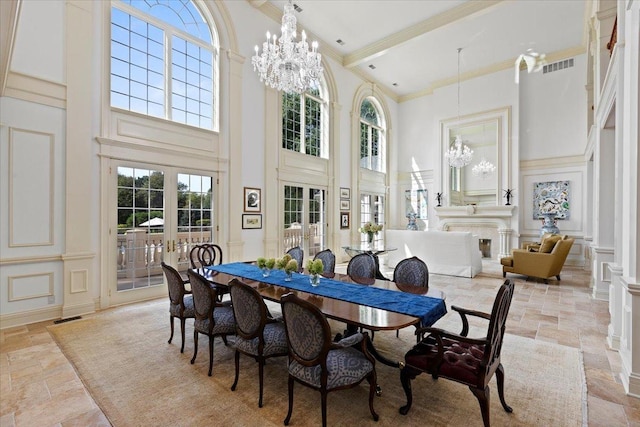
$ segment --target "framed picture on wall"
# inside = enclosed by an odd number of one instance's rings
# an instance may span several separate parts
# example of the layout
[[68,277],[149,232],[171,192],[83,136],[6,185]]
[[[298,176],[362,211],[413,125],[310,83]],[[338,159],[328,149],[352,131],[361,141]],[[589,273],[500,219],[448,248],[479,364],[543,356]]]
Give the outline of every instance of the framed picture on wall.
[[242,229],[262,229],[262,214],[242,214]]
[[349,200],[350,198],[350,188],[346,188],[342,187],[340,189],[340,199],[345,199]]
[[343,229],[348,229],[350,226],[350,216],[349,212],[341,212],[340,217],[340,228]]
[[261,190],[257,188],[244,187],[244,212],[261,212]]
[[350,211],[350,200],[340,200],[340,210],[343,211]]

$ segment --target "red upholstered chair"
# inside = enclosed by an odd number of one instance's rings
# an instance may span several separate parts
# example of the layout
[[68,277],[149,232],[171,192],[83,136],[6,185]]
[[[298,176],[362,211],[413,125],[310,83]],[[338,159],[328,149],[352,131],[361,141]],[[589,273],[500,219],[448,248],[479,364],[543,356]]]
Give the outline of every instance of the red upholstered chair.
[[[504,370],[500,360],[500,356],[506,321],[514,290],[514,283],[507,279],[497,293],[491,314],[474,311],[452,306],[452,309],[460,314],[463,328],[460,334],[451,333],[437,328],[430,327],[420,328],[416,332],[422,340],[405,355],[405,361],[401,371],[401,381],[407,397],[407,404],[398,411],[405,416],[412,406],[412,393],[410,381],[423,372],[431,374],[434,379],[442,377],[467,385],[479,402],[485,427],[490,426],[490,390],[488,384],[494,373],[496,374],[499,397],[504,410],[512,413],[512,408],[507,405],[504,399]],[[469,325],[467,316],[474,316],[488,320],[489,324],[486,336],[481,338],[468,338]]]

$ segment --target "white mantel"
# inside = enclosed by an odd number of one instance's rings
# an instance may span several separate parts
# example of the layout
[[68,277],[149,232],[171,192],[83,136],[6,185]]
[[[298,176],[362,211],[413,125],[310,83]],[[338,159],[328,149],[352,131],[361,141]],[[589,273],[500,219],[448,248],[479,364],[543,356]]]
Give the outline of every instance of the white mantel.
[[469,205],[465,206],[434,207],[439,220],[438,229],[446,231],[453,226],[465,226],[497,228],[499,239],[499,252],[498,257],[502,257],[509,256],[511,250],[510,245],[512,229],[511,222],[515,206],[511,205],[507,206],[484,206]]

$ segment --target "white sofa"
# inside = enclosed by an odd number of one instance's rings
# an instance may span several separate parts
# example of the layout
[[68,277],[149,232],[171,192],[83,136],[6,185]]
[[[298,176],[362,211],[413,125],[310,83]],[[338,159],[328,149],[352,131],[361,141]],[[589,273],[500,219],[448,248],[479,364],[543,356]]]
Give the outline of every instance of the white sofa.
[[385,234],[385,246],[398,248],[387,253],[387,266],[394,268],[402,259],[416,256],[426,263],[430,273],[455,276],[473,277],[482,271],[482,256],[479,247],[479,237],[469,232],[425,231],[399,230],[387,230]]

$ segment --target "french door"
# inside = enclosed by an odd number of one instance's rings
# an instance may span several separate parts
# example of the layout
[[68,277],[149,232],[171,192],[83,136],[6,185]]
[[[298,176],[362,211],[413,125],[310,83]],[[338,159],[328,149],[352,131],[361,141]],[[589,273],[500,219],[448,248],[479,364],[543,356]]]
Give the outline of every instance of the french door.
[[283,190],[283,229],[282,240],[284,251],[294,247],[299,246],[304,250],[305,260],[312,259],[319,252],[327,247],[327,233],[328,225],[326,213],[326,201],[327,193],[326,188],[302,185],[284,185]]
[[111,305],[166,295],[161,261],[171,265],[186,276],[186,270],[189,266],[189,252],[195,244],[215,241],[214,190],[215,178],[213,174],[187,171],[172,167],[120,162],[114,161],[111,170],[112,195],[110,217],[116,226],[110,228],[114,256],[110,266],[114,274],[110,274],[109,293]]

